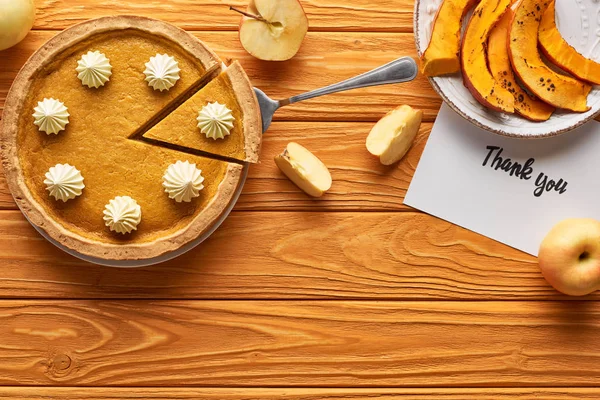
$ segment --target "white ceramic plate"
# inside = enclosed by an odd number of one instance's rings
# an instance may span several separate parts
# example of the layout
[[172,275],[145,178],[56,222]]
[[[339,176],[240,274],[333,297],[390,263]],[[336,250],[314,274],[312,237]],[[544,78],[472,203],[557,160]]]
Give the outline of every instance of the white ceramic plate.
[[197,239],[174,251],[162,255],[158,257],[141,260],[108,260],[84,255],[66,247],[53,239],[43,230],[34,224],[31,225],[47,240],[65,252],[75,257],[95,264],[112,267],[131,268],[149,266],[170,260],[184,254],[197,246],[210,237],[225,220],[232,210],[238,199],[241,193],[248,174],[249,165],[245,163],[240,182],[231,202],[221,216],[210,229]]
[[[517,115],[511,115],[490,111],[478,103],[465,87],[460,73],[450,76],[429,78],[433,87],[449,106],[462,116],[479,127],[507,136],[522,138],[539,138],[557,135],[571,130],[595,117],[600,111],[600,87],[595,85],[588,98],[588,104],[592,110],[581,114],[557,110],[547,122],[531,122]],[[556,0],[557,25],[565,40],[585,56],[600,62],[600,0]],[[414,16],[414,30],[417,50],[420,57],[430,41],[433,20],[442,0],[416,0]]]

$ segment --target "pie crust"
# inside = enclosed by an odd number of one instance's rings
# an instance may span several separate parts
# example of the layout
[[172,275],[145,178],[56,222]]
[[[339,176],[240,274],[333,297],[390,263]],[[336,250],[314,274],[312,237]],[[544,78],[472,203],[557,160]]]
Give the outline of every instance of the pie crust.
[[240,64],[237,61],[228,68],[226,72],[232,84],[236,98],[244,116],[244,126],[243,130],[244,134],[246,162],[257,163],[259,157],[262,140],[262,122],[257,99],[249,79]]

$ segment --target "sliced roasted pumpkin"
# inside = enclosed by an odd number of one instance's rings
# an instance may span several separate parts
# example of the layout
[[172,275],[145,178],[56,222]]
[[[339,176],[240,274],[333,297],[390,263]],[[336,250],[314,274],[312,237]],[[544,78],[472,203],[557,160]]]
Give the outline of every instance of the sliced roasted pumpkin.
[[464,83],[474,97],[483,105],[497,111],[514,113],[514,99],[512,94],[495,80],[488,68],[486,46],[491,30],[511,4],[511,0],[482,0],[475,9],[466,29],[462,45],[461,60]]
[[501,87],[513,94],[515,111],[520,115],[530,120],[539,122],[548,120],[554,111],[554,107],[539,100],[522,89],[516,80],[513,72],[508,53],[508,32],[512,16],[512,11],[507,11],[501,18],[491,32],[488,41],[488,65],[494,79],[499,83]]
[[547,66],[542,60],[538,48],[538,32],[542,15],[548,7],[550,0],[520,0],[514,12],[509,31],[509,55],[514,71],[528,89],[540,99],[556,107],[578,112],[584,112],[589,110],[587,103],[587,96],[591,90],[591,86],[570,77],[556,73]]
[[578,52],[564,40],[557,27],[555,17],[555,1],[551,1],[543,14],[538,33],[539,43],[541,49],[546,56],[550,60],[555,64],[579,79],[596,84],[600,84],[600,63],[595,62],[585,57]]
[[430,42],[427,48],[421,57],[421,61],[423,73],[427,76],[437,76],[459,72],[460,68],[459,52],[460,50],[460,38],[462,27],[462,20],[465,15],[478,0],[444,0],[441,5],[437,13],[433,23],[433,28]]

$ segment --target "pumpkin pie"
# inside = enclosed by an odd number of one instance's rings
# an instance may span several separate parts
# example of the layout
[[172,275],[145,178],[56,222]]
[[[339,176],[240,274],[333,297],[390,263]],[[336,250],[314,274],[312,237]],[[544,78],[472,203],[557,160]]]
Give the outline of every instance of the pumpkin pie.
[[[24,66],[15,80],[6,100],[0,135],[3,166],[11,192],[25,217],[59,243],[84,255],[110,260],[134,260],[154,258],[178,249],[210,230],[227,210],[241,181],[243,163],[225,160],[221,157],[225,150],[211,148],[200,155],[141,139],[143,134],[181,105],[222,71],[222,61],[198,39],[169,24],[151,19],[129,16],[98,18],[78,25],[57,35],[38,50]],[[237,126],[253,125],[260,116],[256,99],[241,67],[235,65],[243,80],[230,80],[228,103],[239,118]],[[176,187],[182,170],[190,176],[189,186]],[[237,160],[254,160],[257,156],[240,156],[248,147],[244,144],[235,155]],[[58,125],[44,124],[43,118],[54,118]],[[77,192],[68,192],[71,182],[77,182]],[[135,218],[135,224],[129,224],[129,219]],[[158,71],[169,67],[165,74]]]
[[[193,150],[215,154],[228,158],[254,163],[258,161],[262,132],[260,116],[256,113],[251,84],[239,62],[235,62],[218,76],[144,134],[144,138]],[[231,125],[221,137],[213,137],[207,132],[203,132],[201,126],[201,112],[205,107],[216,104],[226,110],[231,110]],[[241,90],[242,87],[248,91]]]

